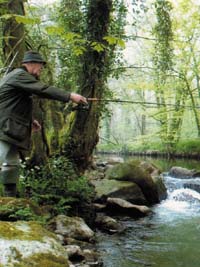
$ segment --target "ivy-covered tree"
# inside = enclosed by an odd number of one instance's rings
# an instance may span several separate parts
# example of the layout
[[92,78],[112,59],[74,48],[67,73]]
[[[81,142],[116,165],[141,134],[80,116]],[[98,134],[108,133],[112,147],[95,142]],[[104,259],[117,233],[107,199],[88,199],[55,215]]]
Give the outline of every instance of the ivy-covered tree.
[[[110,74],[110,70],[114,59],[114,51],[116,47],[116,44],[120,42],[120,34],[122,34],[123,24],[120,17],[120,23],[116,24],[112,23],[112,15],[114,18],[114,6],[112,0],[101,1],[99,0],[89,0],[86,6],[86,24],[85,28],[86,46],[81,58],[82,66],[81,72],[79,78],[79,92],[88,98],[96,98],[101,99],[107,94],[106,85],[107,79]],[[88,110],[78,110],[71,116],[71,120],[69,126],[66,143],[64,147],[65,152],[80,170],[85,170],[90,163],[93,151],[98,141],[98,131],[101,115],[104,108],[104,102],[88,102]],[[125,10],[122,1],[116,1],[121,10],[118,14],[122,15]],[[115,32],[116,36],[110,35]],[[120,27],[116,30],[117,25]],[[112,25],[115,29],[112,29]]]
[[[173,93],[177,96],[174,103],[175,105],[174,115],[171,111],[169,113],[168,107],[166,102],[167,96],[167,92],[169,95],[169,77],[171,73],[173,65],[172,59],[173,57],[173,49],[172,44],[173,40],[172,23],[170,15],[171,15],[172,7],[170,1],[166,0],[155,0],[155,7],[157,22],[153,30],[154,35],[156,39],[154,49],[153,61],[155,69],[154,77],[156,90],[155,91],[157,106],[159,111],[154,118],[159,121],[160,125],[160,131],[159,135],[163,143],[166,147],[169,153],[173,152],[176,142],[176,132],[180,125],[180,107],[181,97],[180,99],[181,94],[176,94],[175,89]],[[177,121],[177,116],[179,118]],[[174,116],[174,118],[171,117]]]

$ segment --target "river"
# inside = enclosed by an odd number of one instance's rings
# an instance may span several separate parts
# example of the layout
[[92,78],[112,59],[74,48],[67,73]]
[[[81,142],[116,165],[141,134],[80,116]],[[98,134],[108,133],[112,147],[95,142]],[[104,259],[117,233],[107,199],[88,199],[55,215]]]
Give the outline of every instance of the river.
[[[171,166],[180,166],[192,169],[200,169],[198,161],[185,160],[167,161],[166,159],[160,160],[147,159],[163,169],[164,175],[164,179],[168,192],[168,198],[152,208],[152,214],[146,217],[136,220],[129,218],[120,218],[125,227],[125,231],[119,234],[112,235],[97,233],[98,243],[98,249],[101,253],[104,267],[141,267],[145,266],[160,267],[200,267],[200,195],[198,192],[183,186],[187,179],[179,179],[168,176],[167,172]],[[191,180],[200,183],[200,177]]]

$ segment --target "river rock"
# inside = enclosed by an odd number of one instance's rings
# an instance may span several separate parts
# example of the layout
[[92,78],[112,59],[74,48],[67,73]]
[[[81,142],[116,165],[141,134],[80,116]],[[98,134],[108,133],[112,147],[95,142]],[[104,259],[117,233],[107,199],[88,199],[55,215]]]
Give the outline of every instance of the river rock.
[[100,256],[99,253],[94,250],[89,249],[85,249],[84,248],[83,253],[86,263],[88,263],[90,267],[94,266],[98,266],[98,267],[102,266],[102,264],[100,260]]
[[[157,170],[157,175],[156,172],[156,167],[152,165],[150,169],[150,163],[145,165],[145,163],[138,160],[132,160],[124,163],[119,163],[121,164],[116,165],[111,169],[109,169],[106,173],[106,179],[112,179],[120,181],[128,181],[132,183],[134,183],[139,187],[143,194],[146,200],[149,204],[155,204],[160,202],[160,201],[163,197],[164,193],[166,193],[166,189],[162,180],[162,178],[159,174],[159,170]],[[153,176],[155,178],[156,175],[160,181],[163,185],[162,189],[165,192],[161,193],[158,188],[157,183],[153,180]],[[162,194],[161,198],[160,194]]]
[[199,194],[200,192],[200,181],[195,181],[194,180],[184,183],[184,188],[189,188],[198,192]]
[[93,204],[95,211],[100,212],[105,210],[106,206],[105,204],[95,203],[93,203]]
[[149,162],[145,161],[141,161],[140,163],[140,167],[145,171],[149,173],[151,176],[152,177],[157,177],[161,174],[161,170],[158,168],[153,164]]
[[148,204],[148,202],[145,197],[143,193],[138,185],[132,182],[126,181],[121,181],[108,179],[105,179],[101,180],[93,180],[92,183],[94,185],[96,194],[96,201],[99,201],[104,203],[108,197],[115,197],[122,198],[132,203],[137,204]]
[[160,201],[161,201],[167,198],[167,191],[166,187],[164,183],[164,177],[163,179],[162,175],[158,175],[160,176],[152,176],[152,178],[156,186],[158,192],[159,200]]
[[108,198],[107,201],[107,206],[108,212],[110,212],[112,214],[126,214],[132,217],[140,217],[145,216],[151,212],[151,209],[146,206],[140,205],[135,205],[129,202],[122,199],[116,198]]
[[91,243],[86,242],[88,241],[83,241],[68,237],[65,237],[63,241],[63,244],[66,245],[76,245],[82,248],[82,249],[84,248],[88,248],[90,244],[93,248],[93,244]]
[[54,234],[46,230],[42,226],[35,222],[27,222],[23,221],[11,222],[5,222],[0,221],[0,249],[1,253],[0,258],[0,266],[9,267],[21,266],[25,267],[36,266],[47,266],[51,267],[55,266],[64,267],[69,267],[68,257],[66,252],[59,242]]
[[78,246],[73,245],[69,245],[65,247],[65,248],[69,257],[69,260],[77,266],[90,266],[88,267],[95,266],[100,266],[100,262],[101,263],[99,259],[100,257],[99,253],[92,249],[83,249],[83,250]]
[[109,217],[111,216],[106,216],[101,214],[97,214],[97,216],[95,222],[98,228],[109,233],[115,233],[121,231],[122,231],[122,225],[115,220],[116,219]]
[[188,179],[189,178],[200,177],[200,172],[193,169],[194,170],[189,170],[189,169],[177,166],[173,166],[175,167],[172,167],[168,173],[168,175],[172,177],[186,179],[186,178]]
[[59,215],[53,219],[52,220],[49,224],[50,229],[51,229],[56,233],[61,235],[65,237],[69,237],[74,238],[78,240],[82,240],[89,241],[94,238],[94,233],[88,226],[81,217],[70,217],[63,215]]
[[77,262],[78,260],[78,262],[83,260],[85,258],[81,249],[78,245],[68,245],[66,246],[65,247],[65,248],[67,252],[69,259],[69,260],[73,262],[73,261]]

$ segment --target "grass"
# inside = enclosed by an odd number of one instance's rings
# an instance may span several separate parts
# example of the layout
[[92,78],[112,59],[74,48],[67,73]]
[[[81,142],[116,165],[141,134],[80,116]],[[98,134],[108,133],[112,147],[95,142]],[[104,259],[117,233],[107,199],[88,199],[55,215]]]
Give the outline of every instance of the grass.
[[[154,151],[163,152],[168,152],[166,146],[158,140],[155,141],[149,140],[137,141],[131,143],[125,144],[119,144],[115,145],[111,144],[99,144],[97,148],[98,152],[105,152],[122,153],[126,154],[126,153]],[[200,154],[200,138],[195,138],[197,139],[185,139],[181,140],[176,144],[175,149],[175,153],[194,154]]]

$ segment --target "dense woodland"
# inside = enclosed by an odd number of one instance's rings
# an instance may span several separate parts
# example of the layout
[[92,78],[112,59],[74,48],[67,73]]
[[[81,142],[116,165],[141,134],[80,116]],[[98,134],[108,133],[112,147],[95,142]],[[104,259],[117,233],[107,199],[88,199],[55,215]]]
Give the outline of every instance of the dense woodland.
[[[88,98],[98,98],[106,101],[89,101],[87,107],[73,107],[70,103],[66,105],[58,102],[35,98],[34,115],[40,122],[42,126],[41,132],[33,134],[31,151],[27,153],[22,153],[23,162],[22,167],[22,186],[40,188],[41,192],[37,191],[38,195],[49,187],[49,181],[53,184],[55,190],[48,195],[54,194],[57,185],[58,195],[63,195],[62,189],[68,182],[68,187],[73,196],[72,201],[76,198],[73,192],[89,195],[91,190],[85,185],[84,177],[80,176],[90,165],[94,151],[99,150],[127,152],[125,151],[156,150],[165,151],[170,155],[178,151],[199,153],[200,149],[200,115],[199,110],[200,84],[199,63],[200,59],[199,44],[199,35],[200,5],[198,1],[184,0],[173,1],[163,0],[59,0],[49,4],[38,1],[10,0],[0,0],[1,20],[1,76],[8,70],[19,65],[26,50],[37,50],[43,54],[48,63],[41,79],[46,83],[53,84],[68,91],[77,92]],[[79,173],[79,179],[77,184],[70,184],[69,179],[60,181],[59,177],[67,172],[70,178]],[[54,178],[45,183],[36,182],[35,177],[40,176],[42,180],[51,174]],[[62,202],[62,208],[66,203]]]

